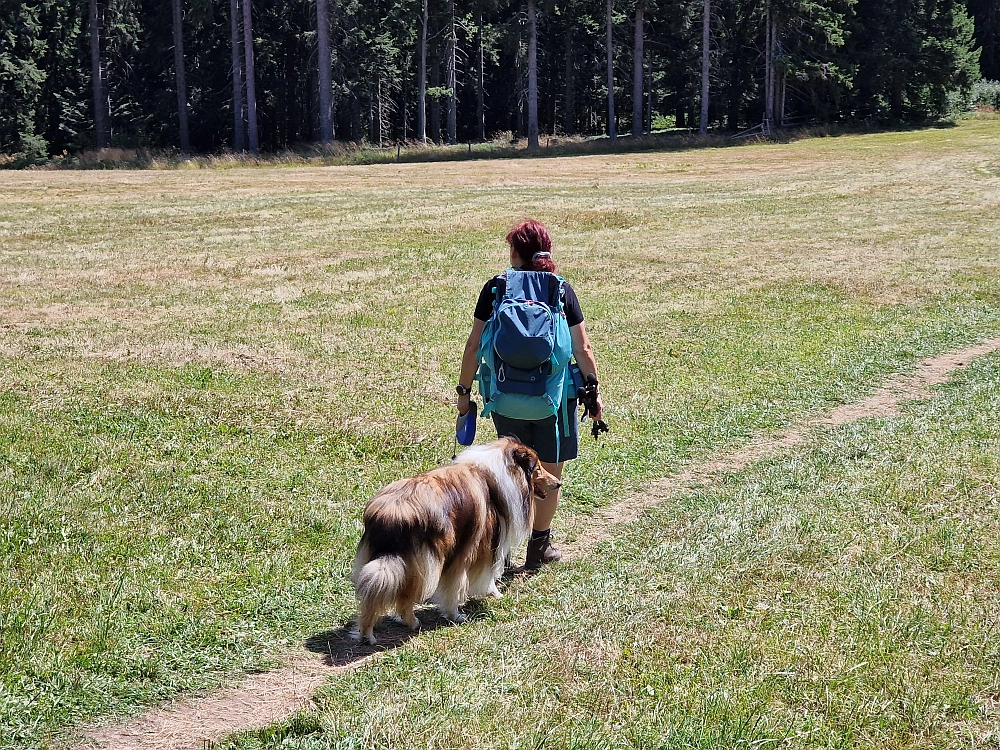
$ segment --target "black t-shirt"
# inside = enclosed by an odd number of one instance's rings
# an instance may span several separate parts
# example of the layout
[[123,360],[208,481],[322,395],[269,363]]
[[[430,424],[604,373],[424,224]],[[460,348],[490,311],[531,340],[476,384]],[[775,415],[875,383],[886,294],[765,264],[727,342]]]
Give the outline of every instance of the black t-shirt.
[[[491,279],[485,284],[479,296],[475,310],[474,317],[479,320],[485,322],[491,317],[494,303],[498,296],[502,299],[505,289],[505,280],[502,275]],[[577,296],[569,283],[565,282],[562,286],[563,290],[563,304],[567,322],[570,328],[580,324],[584,321],[584,316]]]

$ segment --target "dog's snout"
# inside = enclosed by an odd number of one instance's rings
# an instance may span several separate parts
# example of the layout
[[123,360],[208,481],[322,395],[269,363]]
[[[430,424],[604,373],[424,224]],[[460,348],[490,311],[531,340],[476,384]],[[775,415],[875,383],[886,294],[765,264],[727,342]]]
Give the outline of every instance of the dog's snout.
[[553,483],[553,489],[558,489],[562,487],[564,482],[560,481],[556,481],[558,482]]

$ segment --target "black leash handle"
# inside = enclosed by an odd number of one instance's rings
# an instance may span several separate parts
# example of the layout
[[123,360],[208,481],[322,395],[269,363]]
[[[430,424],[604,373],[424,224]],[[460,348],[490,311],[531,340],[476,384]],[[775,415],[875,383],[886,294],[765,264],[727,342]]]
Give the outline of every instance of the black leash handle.
[[584,406],[584,412],[582,420],[589,416],[593,421],[591,429],[591,433],[596,441],[601,434],[609,432],[609,427],[603,420],[597,419],[598,409],[599,385],[598,380],[594,374],[588,374],[586,378],[585,384],[578,396]]

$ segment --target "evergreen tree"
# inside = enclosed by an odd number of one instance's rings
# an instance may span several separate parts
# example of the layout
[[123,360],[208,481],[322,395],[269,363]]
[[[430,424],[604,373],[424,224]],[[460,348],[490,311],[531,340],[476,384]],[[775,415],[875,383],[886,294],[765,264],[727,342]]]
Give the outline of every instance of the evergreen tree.
[[48,144],[43,134],[44,125],[41,121],[41,107],[46,75],[43,64],[48,45],[41,35],[42,21],[39,6],[25,3],[12,6],[8,4],[0,7],[0,99],[5,103],[0,109],[0,152],[17,153],[28,159],[40,158],[46,154]]
[[617,110],[630,111],[632,132],[639,135],[652,118],[689,128],[715,121],[732,130],[761,124],[766,109],[771,120],[891,119],[917,121],[944,114],[953,95],[978,77],[977,54],[984,74],[997,78],[998,0],[634,0],[615,6],[607,0],[275,0],[271,0],[164,0],[6,0],[0,6],[0,150],[30,157],[110,144],[171,149],[188,141],[192,152],[245,147],[247,126],[257,131],[250,146],[269,151],[334,137],[383,145],[407,137],[478,141],[505,130],[529,137],[533,146],[541,133],[618,134]]
[[976,43],[981,48],[980,66],[983,77],[992,80],[1000,80],[1000,0],[969,0],[968,4],[970,13],[974,19]]
[[859,0],[855,16],[849,26],[847,57],[855,67],[849,113],[856,117],[891,118],[895,120],[916,119],[944,114],[947,108],[948,92],[968,88],[978,75],[977,53],[973,48],[974,27],[960,0],[926,0],[918,4],[905,0]]

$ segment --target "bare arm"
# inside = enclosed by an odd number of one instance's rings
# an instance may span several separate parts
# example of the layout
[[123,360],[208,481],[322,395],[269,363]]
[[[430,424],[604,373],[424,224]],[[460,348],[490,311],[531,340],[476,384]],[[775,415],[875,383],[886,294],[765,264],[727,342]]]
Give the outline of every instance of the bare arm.
[[[474,318],[474,323],[463,353],[459,379],[459,384],[467,387],[471,387],[478,368],[477,353],[485,322]],[[467,413],[470,407],[470,396],[459,396],[457,407],[461,414]]]
[[596,359],[583,321],[577,325],[570,328],[574,356],[585,378],[592,373],[596,378],[597,372]]
[[[583,322],[570,328],[574,357],[585,379],[589,375],[597,376],[597,368],[595,355]],[[603,402],[598,395],[598,412],[594,417],[595,421],[603,418]]]

